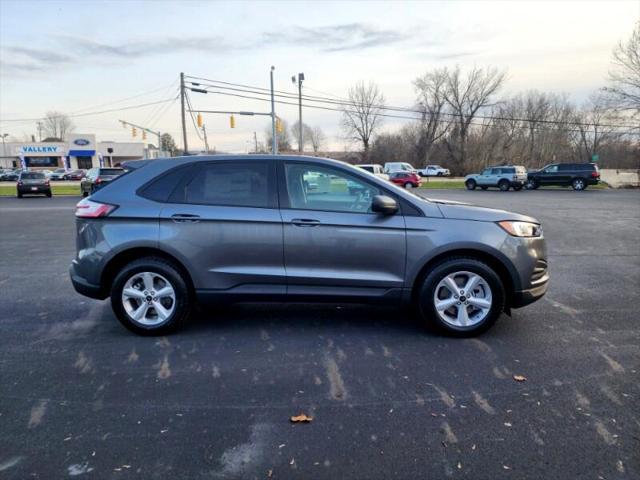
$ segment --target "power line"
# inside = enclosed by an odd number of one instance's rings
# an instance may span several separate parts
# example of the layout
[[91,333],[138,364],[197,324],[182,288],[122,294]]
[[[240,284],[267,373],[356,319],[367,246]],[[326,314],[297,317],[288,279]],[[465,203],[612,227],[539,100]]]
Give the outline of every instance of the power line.
[[[175,98],[171,98],[154,102],[150,102],[142,104],[134,105],[123,107],[105,110],[100,111],[66,115],[64,114],[53,116],[54,118],[66,116],[70,118],[76,118],[120,111],[128,110],[150,106],[173,101],[176,97]],[[45,119],[48,117],[39,117],[35,118],[9,119],[0,120],[0,122],[19,122],[36,121]]]
[[[375,108],[383,110],[410,113],[422,114],[429,113],[413,108],[383,105],[367,105],[347,100],[341,100],[337,97],[331,98],[318,96],[304,95],[301,97],[308,102],[330,104],[343,106]],[[187,76],[191,78],[203,81],[208,83],[204,89],[213,88],[236,91],[258,95],[269,95],[268,90],[264,88],[209,79],[198,77]],[[540,120],[512,117],[504,117],[492,115],[477,115],[473,117],[482,120],[520,122],[532,124],[571,125],[593,128],[592,124],[574,121]],[[635,125],[627,125],[599,124],[598,127],[611,128],[625,128],[634,130],[640,127]],[[292,92],[277,90],[278,94],[274,96],[281,98],[297,99],[298,95]],[[462,115],[450,112],[441,112],[440,115],[458,118],[465,117]],[[530,128],[520,126],[517,128]],[[195,82],[198,86],[202,84]],[[313,108],[310,104],[306,106]],[[628,132],[631,134],[636,132]]]

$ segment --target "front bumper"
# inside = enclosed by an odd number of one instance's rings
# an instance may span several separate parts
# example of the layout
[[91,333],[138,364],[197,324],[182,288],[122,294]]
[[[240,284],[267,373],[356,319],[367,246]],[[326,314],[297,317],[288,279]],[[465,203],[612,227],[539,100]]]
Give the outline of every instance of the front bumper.
[[80,294],[91,298],[98,299],[105,299],[107,295],[106,296],[104,292],[100,285],[95,285],[86,281],[82,276],[78,275],[75,269],[75,261],[69,266],[69,273],[73,287]]
[[509,306],[512,308],[520,308],[528,305],[538,300],[546,294],[549,282],[549,277],[547,273],[546,275],[536,282],[532,282],[532,286],[528,289],[513,292]]

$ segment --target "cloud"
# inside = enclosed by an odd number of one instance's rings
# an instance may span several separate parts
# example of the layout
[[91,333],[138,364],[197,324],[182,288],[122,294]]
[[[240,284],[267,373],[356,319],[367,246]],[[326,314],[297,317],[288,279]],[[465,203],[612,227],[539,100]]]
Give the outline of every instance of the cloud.
[[361,23],[352,23],[315,27],[307,27],[295,26],[285,31],[271,32],[265,32],[262,37],[264,42],[271,44],[283,44],[291,46],[310,47],[319,47],[321,51],[333,52],[389,46],[406,40],[412,36],[408,30],[402,32],[380,28]]

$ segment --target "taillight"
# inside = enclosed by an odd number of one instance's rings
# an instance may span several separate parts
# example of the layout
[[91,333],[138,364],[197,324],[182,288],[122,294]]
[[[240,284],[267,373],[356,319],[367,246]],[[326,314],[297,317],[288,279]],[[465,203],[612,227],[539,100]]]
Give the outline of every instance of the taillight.
[[23,184],[23,182],[22,181],[18,181],[17,185],[20,186],[24,185]]
[[96,184],[98,184],[102,183],[102,179],[101,178],[97,178],[95,181]]
[[45,183],[46,186],[50,186],[50,184],[49,180],[46,180]]
[[592,173],[591,171],[591,176],[594,178],[598,178],[600,177],[600,173],[597,171],[593,171]]
[[114,209],[115,211],[116,206],[97,202],[88,199],[84,199],[76,205],[76,209],[75,216],[81,218],[96,218],[105,217],[109,215]]

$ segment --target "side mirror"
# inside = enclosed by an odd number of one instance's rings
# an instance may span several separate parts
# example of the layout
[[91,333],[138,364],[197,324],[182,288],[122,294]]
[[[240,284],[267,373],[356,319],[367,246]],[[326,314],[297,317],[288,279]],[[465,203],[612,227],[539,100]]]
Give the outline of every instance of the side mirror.
[[393,215],[397,213],[399,209],[398,204],[394,199],[388,196],[382,195],[377,195],[373,197],[371,209],[374,212],[379,213],[383,215]]

